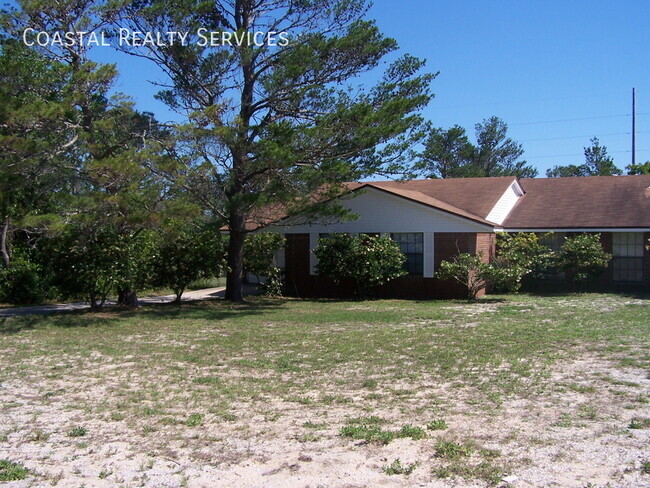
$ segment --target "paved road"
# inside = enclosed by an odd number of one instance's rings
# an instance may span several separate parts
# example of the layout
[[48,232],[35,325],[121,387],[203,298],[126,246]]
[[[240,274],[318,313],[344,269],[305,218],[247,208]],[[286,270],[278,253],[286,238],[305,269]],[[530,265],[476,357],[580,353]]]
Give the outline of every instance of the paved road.
[[[43,305],[15,308],[0,309],[0,318],[27,315],[41,315],[53,313],[89,309],[89,304],[86,302],[72,302],[74,303]],[[204,300],[224,297],[225,287],[218,287],[185,292],[182,297],[183,302],[187,301]],[[139,298],[140,304],[156,304],[169,303],[176,299],[175,295],[167,295],[163,296],[158,296]],[[108,301],[104,306],[110,306],[115,305],[116,301]]]

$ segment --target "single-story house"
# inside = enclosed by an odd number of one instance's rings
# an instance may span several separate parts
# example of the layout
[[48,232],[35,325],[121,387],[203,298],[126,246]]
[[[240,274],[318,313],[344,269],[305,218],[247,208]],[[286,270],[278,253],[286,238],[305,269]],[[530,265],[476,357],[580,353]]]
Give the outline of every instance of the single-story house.
[[[650,289],[650,175],[560,178],[520,179],[513,177],[414,180],[408,181],[374,181],[349,185],[352,198],[341,199],[341,204],[358,216],[357,220],[293,225],[288,221],[279,221],[267,229],[286,235],[286,247],[277,257],[278,265],[285,269],[287,291],[298,296],[336,296],[340,291],[328,280],[317,275],[317,260],[311,250],[317,246],[319,238],[332,233],[358,233],[387,235],[398,242],[407,259],[405,265],[408,276],[394,280],[379,289],[380,296],[424,298],[459,296],[463,293],[456,285],[433,278],[441,262],[463,252],[481,253],[487,261],[494,256],[496,236],[498,232],[553,232],[548,239],[548,246],[558,250],[566,235],[585,232],[600,233],[604,249],[614,257],[597,284],[604,288],[630,287]],[[554,288],[565,278],[560,272],[548,277],[548,283]]]

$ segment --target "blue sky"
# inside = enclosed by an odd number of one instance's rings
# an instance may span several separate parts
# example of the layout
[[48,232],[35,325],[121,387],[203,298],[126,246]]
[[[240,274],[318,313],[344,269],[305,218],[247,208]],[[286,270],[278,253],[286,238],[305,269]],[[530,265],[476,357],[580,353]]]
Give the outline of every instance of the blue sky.
[[[423,114],[437,126],[449,127],[455,124],[465,127],[472,136],[474,124],[492,115],[498,116],[508,123],[511,137],[522,144],[525,150],[524,157],[544,174],[546,169],[556,164],[579,164],[584,161],[583,150],[592,136],[598,136],[620,168],[631,161],[631,89],[637,87],[637,162],[650,161],[650,30],[647,23],[650,12],[650,4],[645,1],[630,0],[623,2],[595,0],[548,1],[410,0],[377,0],[367,16],[376,20],[382,32],[398,40],[401,51],[427,60],[427,70],[441,72],[431,87],[436,96]],[[97,48],[95,56],[103,61],[117,61],[121,74],[117,89],[134,97],[140,109],[153,111],[164,121],[172,116],[152,96],[156,90],[146,80],[161,79],[154,67],[146,61],[115,54],[110,48]]]

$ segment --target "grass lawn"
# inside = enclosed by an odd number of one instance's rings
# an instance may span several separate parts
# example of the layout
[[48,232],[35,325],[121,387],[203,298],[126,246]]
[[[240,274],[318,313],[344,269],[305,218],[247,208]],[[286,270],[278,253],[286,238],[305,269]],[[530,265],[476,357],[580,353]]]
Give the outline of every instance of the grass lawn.
[[240,306],[219,301],[150,307],[138,310],[5,319],[0,326],[0,459],[27,470],[27,478],[40,486],[320,486],[497,486],[503,477],[516,476],[515,486],[650,486],[650,302],[647,298],[590,294],[552,297],[508,296],[476,301],[310,301],[255,298]]

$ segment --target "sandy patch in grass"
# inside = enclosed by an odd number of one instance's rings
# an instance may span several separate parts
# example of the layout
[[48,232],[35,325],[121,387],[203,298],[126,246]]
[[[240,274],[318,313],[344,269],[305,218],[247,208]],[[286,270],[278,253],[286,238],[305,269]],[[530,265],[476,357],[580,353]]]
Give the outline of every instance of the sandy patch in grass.
[[[501,399],[498,404],[487,399],[484,392],[451,382],[443,383],[429,376],[391,383],[381,374],[355,389],[339,385],[335,378],[319,378],[318,385],[294,395],[264,392],[245,402],[193,394],[193,389],[209,392],[211,379],[194,382],[188,391],[160,388],[161,394],[150,401],[151,389],[178,381],[172,376],[145,376],[132,370],[133,363],[116,363],[98,354],[83,358],[66,357],[58,362],[63,366],[75,364],[63,373],[4,382],[0,387],[3,422],[0,431],[0,457],[24,464],[32,473],[28,479],[6,483],[8,487],[48,486],[71,487],[227,487],[362,487],[373,486],[472,487],[487,486],[506,476],[516,476],[515,487],[650,486],[650,474],[642,474],[642,463],[650,460],[650,428],[629,429],[632,420],[650,418],[650,383],[648,372],[585,352],[575,359],[555,364],[543,384],[527,395]],[[382,419],[381,430],[396,433],[406,424],[426,431],[425,439],[397,438],[386,444],[343,437],[339,431],[353,419],[374,417]],[[193,378],[213,378],[219,370],[218,381],[256,375],[233,368],[213,369],[192,371]],[[411,475],[386,473],[397,458],[402,467],[413,466]],[[445,454],[441,446],[460,445],[462,453],[456,457]],[[443,430],[428,430],[427,423],[442,418],[448,426]],[[344,375],[355,375],[351,365]],[[83,436],[72,433],[82,426]]]

